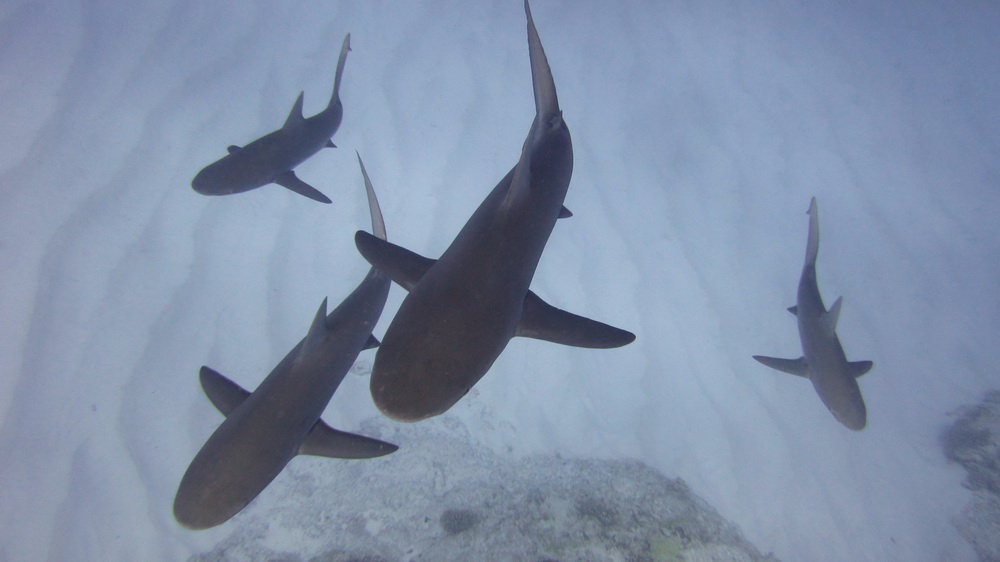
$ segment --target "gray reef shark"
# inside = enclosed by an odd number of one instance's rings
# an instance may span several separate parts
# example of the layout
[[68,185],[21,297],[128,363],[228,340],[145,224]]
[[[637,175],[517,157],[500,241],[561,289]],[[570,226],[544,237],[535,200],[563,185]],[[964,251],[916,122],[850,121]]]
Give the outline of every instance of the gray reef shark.
[[553,78],[528,7],[525,3],[536,114],[516,165],[487,196],[440,258],[434,261],[360,231],[354,237],[359,251],[371,264],[409,291],[385,334],[374,363],[370,387],[374,402],[385,415],[400,421],[416,421],[445,412],[468,392],[486,373],[513,336],[525,336],[579,347],[608,348],[623,346],[635,340],[632,333],[552,307],[528,289],[537,264],[558,218],[570,215],[563,206],[573,167],[572,142],[557,101]]
[[335,147],[331,140],[342,120],[343,108],[339,95],[339,90],[347,54],[350,50],[350,33],[345,38],[340,53],[332,96],[326,108],[312,117],[304,118],[302,112],[304,92],[300,93],[284,124],[281,128],[258,139],[243,147],[233,145],[228,148],[229,154],[202,169],[194,178],[191,185],[196,192],[205,195],[225,195],[248,191],[271,183],[275,183],[311,199],[325,203],[332,203],[329,198],[297,177],[293,169],[325,147]]
[[842,299],[838,297],[829,311],[825,308],[818,287],[816,276],[816,263],[819,241],[818,210],[813,196],[808,212],[810,216],[806,256],[798,288],[796,305],[788,309],[797,319],[803,355],[797,359],[783,359],[754,355],[754,359],[765,365],[784,372],[808,378],[822,401],[838,421],[848,428],[857,431],[862,430],[866,425],[866,408],[856,379],[869,371],[873,365],[872,361],[848,361],[835,331],[841,306]]
[[[330,399],[361,351],[379,345],[371,334],[387,299],[390,280],[372,267],[364,280],[332,313],[326,314],[327,303],[324,299],[306,336],[281,361],[252,394],[210,368],[202,367],[200,377],[204,392],[226,418],[197,454],[181,480],[174,502],[174,513],[178,522],[191,529],[205,529],[225,522],[249,504],[283,469],[292,458],[301,454],[347,459],[373,458],[391,453],[398,449],[395,445],[334,429],[319,419]],[[385,229],[372,186],[362,165],[374,230],[381,240],[385,238]]]

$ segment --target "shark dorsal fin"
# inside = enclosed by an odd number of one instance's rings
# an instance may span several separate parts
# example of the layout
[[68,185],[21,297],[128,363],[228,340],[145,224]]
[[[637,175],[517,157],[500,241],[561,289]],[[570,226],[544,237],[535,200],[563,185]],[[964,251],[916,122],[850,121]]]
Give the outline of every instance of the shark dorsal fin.
[[824,327],[828,334],[833,334],[835,331],[839,317],[840,310],[842,301],[842,297],[838,297],[828,311],[823,315],[822,319]]
[[227,147],[227,153],[232,154],[242,150],[242,147],[241,147],[237,145],[231,145]]
[[793,306],[787,308],[788,312],[792,313],[792,314],[797,316],[797,305],[793,305]]
[[282,128],[304,121],[303,112],[304,91],[299,93],[299,95]]
[[324,298],[315,316],[308,333],[304,339],[300,354],[308,353],[320,339],[324,338],[328,329],[326,321],[327,311],[327,298]]

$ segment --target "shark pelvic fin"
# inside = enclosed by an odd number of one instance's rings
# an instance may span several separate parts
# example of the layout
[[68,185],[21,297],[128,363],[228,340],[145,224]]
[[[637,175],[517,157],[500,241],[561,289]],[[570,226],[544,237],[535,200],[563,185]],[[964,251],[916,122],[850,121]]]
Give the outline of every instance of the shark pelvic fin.
[[630,332],[556,308],[545,302],[530,290],[525,297],[521,318],[514,335],[548,341],[569,346],[589,348],[613,348],[626,345],[635,340],[635,335]]
[[200,371],[200,380],[203,390],[211,402],[226,417],[252,394],[216,371],[204,365]]
[[294,192],[319,202],[328,204],[333,202],[329,198],[319,191],[301,180],[295,175],[294,171],[290,170],[281,174],[274,179],[274,183],[282,186]]
[[337,148],[337,146],[331,141],[333,140],[328,140],[324,147],[329,148]]
[[783,372],[803,377],[808,378],[808,365],[804,357],[796,359],[784,359],[765,356],[754,355],[753,358],[764,365]]
[[560,210],[560,213],[558,217],[559,219],[568,218],[573,216],[573,214],[569,209],[564,206],[562,206]]
[[361,349],[364,350],[376,348],[380,346],[380,342],[372,333],[366,342],[364,347]]
[[372,458],[387,455],[397,450],[398,446],[375,439],[337,430],[318,419],[299,449],[298,454],[344,459],[359,459]]

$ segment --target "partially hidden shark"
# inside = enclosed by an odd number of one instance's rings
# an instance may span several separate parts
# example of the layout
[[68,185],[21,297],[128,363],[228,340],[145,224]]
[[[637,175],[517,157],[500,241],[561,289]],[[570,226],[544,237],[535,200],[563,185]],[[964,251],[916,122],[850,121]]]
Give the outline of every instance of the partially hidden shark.
[[374,361],[370,388],[375,403],[386,416],[401,421],[416,421],[445,412],[468,392],[486,373],[514,335],[528,337],[579,347],[610,348],[626,345],[636,338],[632,333],[552,307],[528,289],[538,262],[557,219],[571,215],[563,206],[573,167],[572,142],[557,101],[553,78],[528,6],[524,1],[536,113],[517,164],[492,190],[438,260],[434,261],[360,231],[354,237],[359,251],[371,264],[409,291],[390,325]]
[[337,67],[333,92],[326,109],[307,119],[302,114],[304,91],[300,93],[282,127],[242,147],[233,145],[228,147],[228,155],[202,169],[192,181],[193,190],[204,195],[226,195],[248,191],[271,183],[275,183],[304,196],[323,203],[332,203],[329,198],[297,177],[293,169],[325,147],[335,147],[331,139],[341,124],[343,113],[339,92],[344,67],[350,47],[350,33],[343,42]]
[[[223,523],[240,511],[265,489],[293,457],[300,454],[346,459],[373,458],[393,453],[398,447],[378,440],[333,429],[319,418],[361,351],[379,345],[371,334],[387,299],[390,280],[372,267],[364,280],[337,308],[327,315],[327,300],[323,300],[307,334],[281,361],[251,394],[209,367],[202,367],[200,375],[201,384],[208,398],[227,417],[197,454],[181,480],[174,502],[174,515],[178,522],[191,529],[205,529]],[[373,230],[380,239],[385,239],[385,228],[372,186],[361,163],[371,213]]]
[[873,366],[873,361],[848,361],[835,331],[842,301],[839,296],[830,309],[826,310],[819,291],[816,276],[816,262],[819,244],[818,209],[813,196],[808,212],[810,219],[805,261],[798,287],[796,305],[788,309],[797,319],[803,355],[797,359],[784,359],[755,355],[754,359],[767,366],[784,372],[808,378],[822,401],[838,421],[851,430],[860,431],[866,426],[867,419],[866,408],[856,379],[869,371]]

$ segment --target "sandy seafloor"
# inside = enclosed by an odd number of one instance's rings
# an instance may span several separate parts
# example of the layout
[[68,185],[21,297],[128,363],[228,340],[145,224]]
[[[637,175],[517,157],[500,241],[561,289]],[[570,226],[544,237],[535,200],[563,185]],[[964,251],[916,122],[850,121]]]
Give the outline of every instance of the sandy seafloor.
[[[605,352],[515,339],[476,388],[444,417],[422,423],[511,458],[546,453],[571,458],[640,459],[670,477],[681,477],[760,549],[786,560],[968,560],[975,556],[950,523],[971,495],[960,484],[965,473],[942,456],[938,437],[953,411],[999,385],[1000,63],[997,34],[1000,6],[992,2],[681,2],[614,3],[536,0],[534,14],[575,144],[575,170],[566,205],[576,216],[557,223],[531,287],[556,306],[631,329],[639,338],[628,347]],[[176,485],[194,454],[221,419],[197,386],[197,369],[206,363],[251,389],[302,335],[323,296],[339,303],[369,267],[353,248],[353,232],[370,226],[354,149],[361,152],[380,196],[390,239],[431,258],[438,256],[486,194],[516,160],[534,113],[522,7],[518,2],[423,2],[9,1],[0,8],[0,560],[175,560],[209,550],[251,516],[256,504],[225,526],[197,534],[177,526],[170,511]],[[279,127],[301,89],[309,116],[326,104],[342,37],[349,31],[353,45],[343,82],[344,120],[331,148],[298,167],[299,176],[335,200],[326,207],[275,186],[224,198],[201,197],[188,187],[193,174],[226,151]],[[838,330],[849,358],[876,361],[860,383],[870,412],[868,429],[854,434],[834,421],[806,381],[764,368],[749,356],[800,354],[792,305],[804,250],[809,197],[816,195],[820,210],[819,284],[828,304],[845,295]],[[350,432],[378,415],[367,393],[367,351],[326,410],[326,421]],[[293,470],[340,471],[341,461],[294,461]],[[395,286],[376,335],[382,334],[404,293]]]

